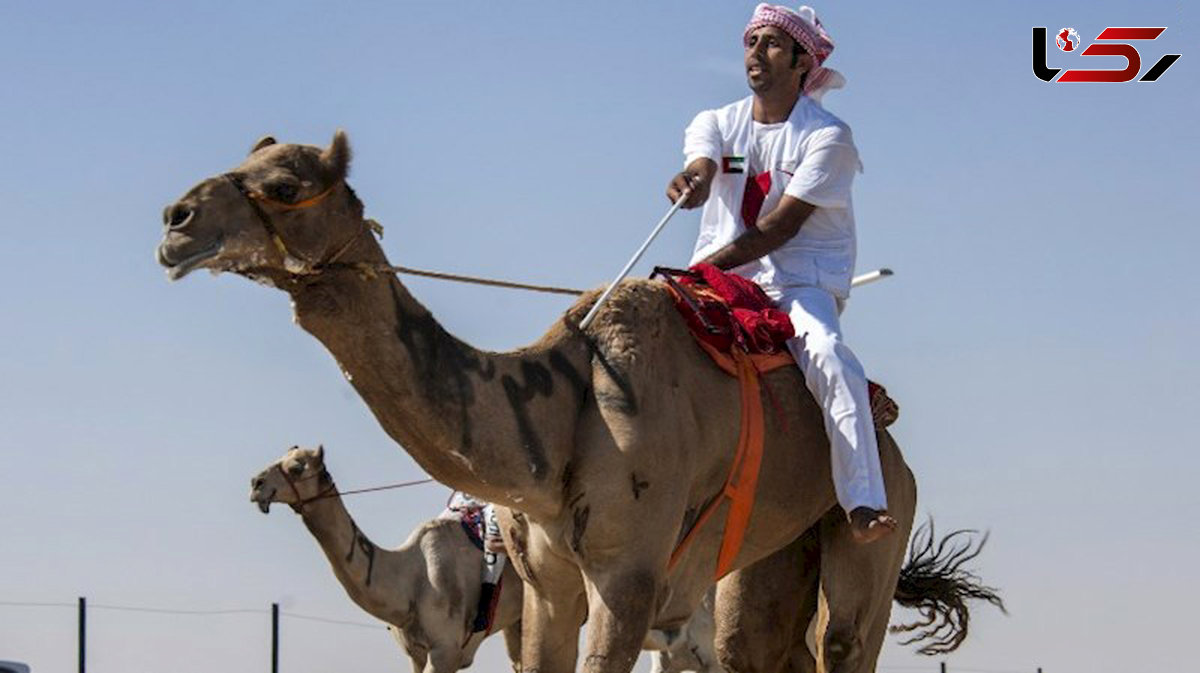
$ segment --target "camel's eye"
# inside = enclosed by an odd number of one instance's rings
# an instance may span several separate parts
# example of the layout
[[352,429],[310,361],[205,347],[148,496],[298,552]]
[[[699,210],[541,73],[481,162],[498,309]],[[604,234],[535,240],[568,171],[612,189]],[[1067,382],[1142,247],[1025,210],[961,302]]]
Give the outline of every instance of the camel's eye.
[[286,182],[266,184],[264,190],[266,195],[270,198],[274,200],[286,203],[292,203],[296,201],[299,190],[295,184]]
[[302,475],[305,469],[305,463],[298,461],[290,463],[286,468],[288,474],[293,477],[298,477]]

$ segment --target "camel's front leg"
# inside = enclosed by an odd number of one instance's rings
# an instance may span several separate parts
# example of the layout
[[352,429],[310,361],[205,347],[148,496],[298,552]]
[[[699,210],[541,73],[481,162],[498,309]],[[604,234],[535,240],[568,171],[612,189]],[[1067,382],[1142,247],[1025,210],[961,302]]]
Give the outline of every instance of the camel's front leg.
[[497,509],[503,535],[513,566],[524,583],[520,639],[504,635],[512,658],[514,645],[519,643],[521,671],[525,673],[573,673],[578,655],[578,639],[579,627],[587,613],[583,581],[579,569],[573,561],[555,553],[543,529],[529,524],[525,517],[505,509]]
[[419,646],[410,646],[409,642],[401,630],[393,625],[389,625],[387,629],[408,657],[413,673],[423,673],[428,659],[428,651],[425,647]]
[[435,647],[429,654],[427,662],[422,673],[454,673],[460,669],[462,662],[462,653],[461,649],[450,647]]
[[509,658],[512,669],[515,673],[521,673],[522,636],[521,632],[522,626],[519,620],[518,622],[503,630],[503,635],[507,654]]
[[520,665],[523,673],[573,673],[578,655],[578,639],[579,627],[587,612],[581,583],[573,587],[525,587],[523,608]]
[[660,577],[647,569],[607,569],[601,577],[588,577],[588,616],[586,650],[583,669],[584,673],[629,673],[633,668],[657,608],[659,591],[662,584]]
[[[573,673],[578,655],[578,632],[587,612],[582,576],[576,563],[552,550],[545,528],[532,524],[526,516],[502,506],[495,509],[511,565],[523,582],[521,621],[505,630],[505,639],[511,662],[518,663],[523,673]],[[519,635],[508,632],[519,628]]]

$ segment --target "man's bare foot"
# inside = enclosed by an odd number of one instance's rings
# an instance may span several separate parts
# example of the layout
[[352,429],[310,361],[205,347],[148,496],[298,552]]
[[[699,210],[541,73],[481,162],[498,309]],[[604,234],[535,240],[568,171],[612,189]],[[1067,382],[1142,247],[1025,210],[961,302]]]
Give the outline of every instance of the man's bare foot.
[[857,507],[849,515],[852,535],[857,543],[866,544],[879,539],[889,534],[898,527],[898,522],[884,511],[875,510],[867,507]]

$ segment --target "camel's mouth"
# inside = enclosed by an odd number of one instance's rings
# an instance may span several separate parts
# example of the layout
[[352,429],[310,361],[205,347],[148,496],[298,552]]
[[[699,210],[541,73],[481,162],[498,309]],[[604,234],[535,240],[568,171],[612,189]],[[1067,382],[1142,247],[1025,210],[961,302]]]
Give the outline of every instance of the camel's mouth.
[[201,249],[188,255],[181,260],[174,260],[171,251],[166,241],[161,242],[156,251],[157,261],[166,268],[168,278],[172,281],[179,280],[192,271],[218,256],[222,252],[224,245],[223,236],[218,236],[213,242]]
[[255,503],[260,511],[265,514],[269,513],[270,506],[276,492],[273,488],[269,493],[265,493],[262,491],[257,489],[252,491],[250,499]]

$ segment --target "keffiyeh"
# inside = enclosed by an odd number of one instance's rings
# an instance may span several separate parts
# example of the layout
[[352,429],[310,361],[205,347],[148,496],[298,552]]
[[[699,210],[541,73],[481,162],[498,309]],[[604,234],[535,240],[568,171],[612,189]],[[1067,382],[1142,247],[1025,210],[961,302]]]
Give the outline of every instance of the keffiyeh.
[[815,60],[814,66],[807,75],[804,86],[804,94],[819,101],[826,91],[844,87],[846,79],[840,72],[821,66],[836,46],[811,7],[802,5],[797,11],[784,6],[761,3],[756,8],[743,34],[743,43],[747,43],[752,32],[764,26],[773,26],[781,29],[799,43]]

